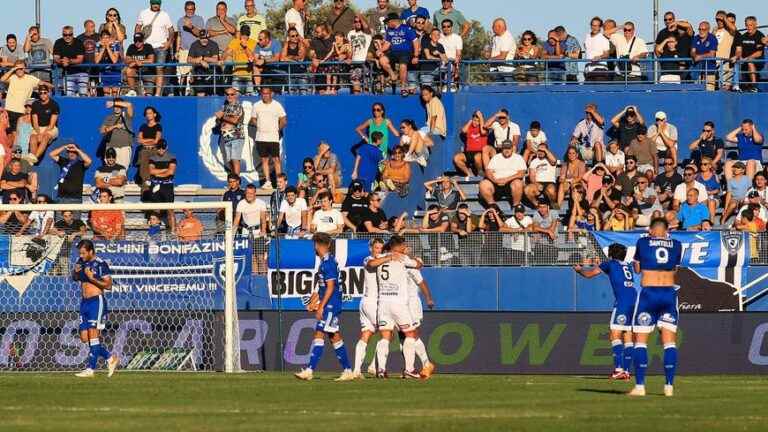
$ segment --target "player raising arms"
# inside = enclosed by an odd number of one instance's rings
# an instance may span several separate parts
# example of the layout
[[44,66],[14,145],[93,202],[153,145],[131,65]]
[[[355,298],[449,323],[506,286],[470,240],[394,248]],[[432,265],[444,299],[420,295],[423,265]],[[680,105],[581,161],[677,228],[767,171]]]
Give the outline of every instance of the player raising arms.
[[627,253],[627,248],[623,245],[614,242],[608,249],[608,256],[610,260],[602,263],[598,266],[589,268],[578,265],[574,267],[574,271],[587,278],[592,278],[604,272],[609,278],[615,299],[610,324],[610,334],[614,363],[614,371],[610,379],[630,380],[630,370],[633,354],[633,339],[631,322],[638,294],[634,286],[633,273],[629,265],[624,263]]
[[369,261],[382,255],[384,246],[384,241],[379,238],[374,238],[369,242],[370,254],[364,261],[364,292],[359,309],[360,313],[361,333],[355,349],[355,362],[353,372],[356,378],[363,378],[361,369],[366,353],[367,345],[370,338],[376,331],[378,322],[378,285],[376,268],[368,266]]
[[673,396],[673,385],[677,360],[676,334],[679,317],[678,308],[677,289],[674,284],[676,271],[681,262],[682,254],[682,244],[668,236],[668,222],[663,218],[655,218],[650,225],[650,235],[637,241],[634,259],[635,271],[641,273],[641,290],[635,308],[633,320],[633,330],[636,340],[634,354],[636,386],[629,392],[629,396],[645,396],[645,378],[648,360],[647,345],[648,336],[657,325],[660,329],[664,350],[663,360],[666,379],[664,389],[665,396]]
[[311,351],[309,366],[294,375],[299,379],[308,381],[313,379],[313,373],[323,353],[326,334],[333,345],[337,358],[343,369],[342,374],[335,381],[349,381],[355,378],[350,366],[347,354],[339,328],[342,309],[342,293],[339,278],[338,264],[335,258],[330,252],[332,239],[327,233],[316,233],[313,238],[315,253],[321,260],[318,270],[319,286],[318,292],[319,304],[311,304],[311,309],[315,309],[315,316],[317,320]]
[[88,367],[75,375],[78,377],[87,378],[94,376],[94,371],[97,367],[99,357],[107,358],[108,374],[109,378],[113,375],[119,363],[118,357],[109,353],[100,342],[100,331],[105,328],[105,319],[108,312],[106,300],[104,296],[104,292],[111,289],[112,285],[111,271],[107,263],[96,256],[93,242],[89,240],[81,240],[77,245],[79,257],[72,271],[72,278],[75,282],[79,282],[81,286],[80,324],[79,329],[81,342],[89,344]]
[[[435,304],[430,290],[419,269],[417,268],[407,268],[409,279],[409,294],[408,303],[413,321],[414,335],[415,341],[414,346],[415,352],[422,364],[422,369],[419,375],[412,371],[406,370],[404,374],[405,377],[428,379],[434,374],[435,369],[435,365],[430,362],[424,343],[420,338],[420,329],[423,319],[423,307],[421,299],[419,296],[419,290],[422,293],[429,309],[433,309]],[[422,267],[424,263],[418,258],[416,259]],[[410,249],[406,249],[406,253],[410,253]]]

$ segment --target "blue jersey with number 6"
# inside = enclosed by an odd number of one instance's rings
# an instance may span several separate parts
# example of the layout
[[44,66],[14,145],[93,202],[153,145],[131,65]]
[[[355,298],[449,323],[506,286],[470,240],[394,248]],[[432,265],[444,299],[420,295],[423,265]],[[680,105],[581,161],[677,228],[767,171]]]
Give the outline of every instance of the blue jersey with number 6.
[[617,305],[622,304],[631,304],[633,307],[638,293],[634,287],[633,272],[630,266],[615,259],[610,260],[602,263],[598,266],[609,278]]
[[669,238],[658,238],[649,236],[641,238],[637,241],[634,260],[640,263],[640,270],[650,270],[671,271],[676,269],[680,265],[682,257],[682,244],[677,240]]

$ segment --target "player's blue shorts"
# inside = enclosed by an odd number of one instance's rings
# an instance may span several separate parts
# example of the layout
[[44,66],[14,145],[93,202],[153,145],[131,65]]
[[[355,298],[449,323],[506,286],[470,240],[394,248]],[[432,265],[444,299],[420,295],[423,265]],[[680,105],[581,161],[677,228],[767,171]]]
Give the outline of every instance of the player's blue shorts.
[[337,333],[339,330],[339,321],[341,313],[341,310],[337,310],[325,308],[323,311],[323,320],[318,320],[315,327],[316,331],[321,331],[325,333]]
[[634,295],[627,298],[620,298],[616,300],[612,313],[610,323],[610,330],[623,331],[632,331],[632,320],[637,299],[637,295]]
[[106,300],[102,295],[97,296],[81,300],[80,311],[80,321],[79,330],[81,331],[93,328],[100,330],[105,328],[106,317],[108,313]]
[[638,298],[634,313],[633,324],[633,332],[640,333],[649,333],[653,331],[656,326],[676,332],[679,318],[678,305],[678,299],[676,287],[670,286],[664,287],[643,287]]

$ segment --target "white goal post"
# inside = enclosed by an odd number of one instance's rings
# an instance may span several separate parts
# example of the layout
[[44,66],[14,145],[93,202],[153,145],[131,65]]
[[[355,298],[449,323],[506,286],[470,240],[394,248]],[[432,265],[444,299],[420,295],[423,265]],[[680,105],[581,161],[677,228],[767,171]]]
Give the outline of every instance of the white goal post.
[[[151,301],[152,316],[163,321],[155,323],[159,333],[175,326],[173,336],[164,335],[164,339],[180,341],[182,332],[186,340],[204,339],[205,353],[190,351],[185,355],[206,358],[197,362],[205,370],[221,370],[227,373],[240,372],[239,326],[237,321],[236,276],[235,257],[235,237],[233,207],[230,201],[203,202],[84,204],[34,204],[0,205],[0,216],[12,212],[55,212],[57,221],[61,212],[68,211],[79,213],[84,221],[89,212],[122,211],[124,215],[135,212],[134,220],[142,221],[148,212],[172,212],[177,216],[187,209],[202,214],[211,213],[220,222],[219,214],[223,213],[223,240],[220,226],[199,240],[183,241],[170,234],[162,240],[142,237],[147,231],[142,227],[120,240],[95,239],[103,250],[122,243],[131,243],[146,256],[160,249],[160,243],[173,252],[176,263],[157,265],[158,274],[142,275],[140,266],[121,265],[123,280],[137,287],[128,302],[136,309],[121,310],[110,305],[110,313],[114,312],[135,327],[126,330],[132,338],[137,333],[143,340],[131,346],[129,356],[138,358],[142,346],[165,361],[174,355],[179,355],[179,347],[169,343],[152,344],[152,329],[142,326],[143,300]],[[78,346],[73,322],[78,311],[72,298],[75,282],[67,279],[73,264],[69,258],[73,244],[54,234],[15,236],[5,230],[0,239],[0,255],[6,250],[7,257],[0,263],[0,370],[71,370],[75,365],[59,361],[63,358],[73,361],[82,357],[82,348]],[[161,278],[170,286],[187,281],[189,286],[205,286],[184,291],[159,290],[147,293],[153,283]],[[201,317],[205,322],[197,331],[181,330],[183,319],[194,321]],[[190,247],[202,244],[219,255],[186,253]],[[57,306],[57,302],[66,303],[52,319],[47,318]],[[55,289],[34,290],[44,283],[55,285]],[[130,345],[123,340],[110,341],[122,348]],[[43,248],[28,257],[30,248]],[[120,295],[107,292],[106,298],[109,305],[111,295]],[[151,276],[148,283],[141,280],[146,276]],[[223,295],[223,314],[219,306]],[[107,348],[112,349],[108,336]],[[149,259],[158,259],[152,254]],[[197,246],[196,252],[204,248]]]

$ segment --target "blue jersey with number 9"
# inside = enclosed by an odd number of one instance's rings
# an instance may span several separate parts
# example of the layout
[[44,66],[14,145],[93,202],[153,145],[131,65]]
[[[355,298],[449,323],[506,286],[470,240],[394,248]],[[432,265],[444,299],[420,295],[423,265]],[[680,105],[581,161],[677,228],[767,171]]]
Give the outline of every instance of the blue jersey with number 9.
[[648,236],[640,238],[636,244],[634,260],[640,263],[640,270],[652,270],[669,271],[674,270],[680,265],[682,257],[682,244],[677,240],[669,238],[657,238]]

